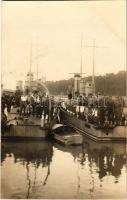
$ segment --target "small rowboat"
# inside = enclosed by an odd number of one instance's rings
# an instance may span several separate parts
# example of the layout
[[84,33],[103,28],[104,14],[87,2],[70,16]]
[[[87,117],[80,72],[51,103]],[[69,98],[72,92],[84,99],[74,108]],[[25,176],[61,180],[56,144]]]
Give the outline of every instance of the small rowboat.
[[61,124],[56,124],[52,127],[52,131],[54,139],[58,142],[64,145],[79,145],[83,143],[83,137],[80,133],[76,131],[71,127]]

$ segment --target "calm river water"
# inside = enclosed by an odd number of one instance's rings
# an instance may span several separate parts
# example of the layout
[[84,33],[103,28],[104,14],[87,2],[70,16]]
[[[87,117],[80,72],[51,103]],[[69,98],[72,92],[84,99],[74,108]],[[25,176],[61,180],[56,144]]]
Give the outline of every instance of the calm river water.
[[126,199],[126,145],[122,143],[104,144],[99,144],[91,141],[85,138],[83,146],[72,146],[64,147],[56,143],[52,143],[48,141],[38,142],[2,142],[1,171],[2,198],[20,199],[34,199],[42,199],[46,198],[55,199],[115,199],[113,198],[122,199]]

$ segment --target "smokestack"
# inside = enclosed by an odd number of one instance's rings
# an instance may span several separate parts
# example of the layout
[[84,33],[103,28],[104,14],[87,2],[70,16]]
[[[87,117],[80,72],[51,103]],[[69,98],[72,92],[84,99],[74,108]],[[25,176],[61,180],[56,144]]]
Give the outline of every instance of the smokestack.
[[75,74],[74,77],[74,94],[79,94],[80,90],[79,92],[80,89],[81,74],[80,76],[80,74]]

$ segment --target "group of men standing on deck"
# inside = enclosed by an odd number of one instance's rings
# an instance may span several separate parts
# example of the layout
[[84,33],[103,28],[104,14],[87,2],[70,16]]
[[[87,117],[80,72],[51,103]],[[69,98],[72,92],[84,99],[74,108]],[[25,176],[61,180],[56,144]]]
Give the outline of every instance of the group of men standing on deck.
[[[82,97],[80,96],[76,99],[72,99],[68,100],[68,103],[61,104],[61,106],[65,108],[71,114],[77,116],[77,117],[85,120],[95,124],[103,126],[104,124],[108,123],[111,125],[125,125],[127,121],[127,102],[120,97],[118,97],[114,99],[110,97],[92,97],[94,96],[88,97]],[[3,95],[2,98],[1,102],[2,108],[2,113],[4,113],[6,107],[7,112],[9,113],[11,109],[12,105],[18,108],[19,115],[22,116],[27,116],[27,117],[31,116],[35,117],[40,118],[44,115],[44,119],[46,118],[52,120],[57,115],[59,108],[60,102],[56,103],[54,99],[54,97],[50,97],[44,93],[45,94],[37,92],[36,92],[26,93],[25,92],[21,94],[15,93],[15,95]]]
[[1,98],[1,110],[3,114],[5,112],[5,108],[7,112],[10,113],[11,109],[11,105],[12,107],[15,103],[15,96],[13,95],[7,94],[3,94]]
[[53,118],[57,111],[57,106],[54,100],[54,97],[50,97],[47,95],[35,93],[27,94],[23,93],[21,96],[20,104],[19,115],[29,116],[32,115],[34,117],[41,118],[43,114],[44,118],[53,119]]
[[83,119],[92,123],[102,126],[106,124],[115,125],[125,125],[125,124],[127,120],[127,106],[124,100],[120,97],[113,99],[110,97],[99,97],[99,98],[95,96],[96,97],[85,97],[79,96],[77,100],[72,99],[66,104],[66,108],[71,114],[76,116],[81,119]]
[[18,112],[20,116],[24,116],[28,117],[31,116],[39,118],[41,118],[43,114],[43,117],[49,119],[50,117],[51,121],[57,113],[58,111],[58,106],[54,100],[54,96],[50,97],[44,93],[38,94],[40,93],[34,92],[29,93],[23,92],[21,95],[21,93],[13,95],[5,95],[5,93],[2,97],[2,112],[5,113],[5,114],[10,112],[12,107],[17,107]]

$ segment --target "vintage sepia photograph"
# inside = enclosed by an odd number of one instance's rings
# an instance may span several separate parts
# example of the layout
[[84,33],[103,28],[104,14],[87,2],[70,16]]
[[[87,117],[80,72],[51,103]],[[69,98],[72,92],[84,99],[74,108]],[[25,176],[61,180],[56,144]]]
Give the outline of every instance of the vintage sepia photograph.
[[1,38],[2,42],[1,55],[2,60],[1,77],[1,199],[101,199],[118,199],[123,200],[127,198],[126,185],[126,144],[127,122],[127,79],[126,56],[126,0],[112,0],[108,1],[104,0],[82,1],[1,1]]

